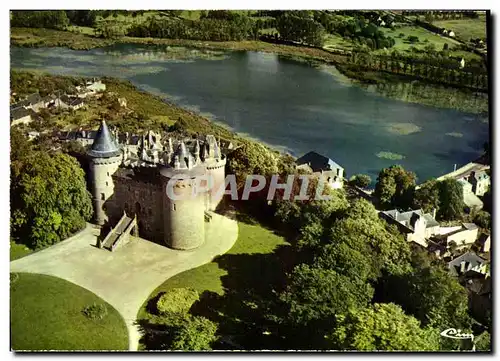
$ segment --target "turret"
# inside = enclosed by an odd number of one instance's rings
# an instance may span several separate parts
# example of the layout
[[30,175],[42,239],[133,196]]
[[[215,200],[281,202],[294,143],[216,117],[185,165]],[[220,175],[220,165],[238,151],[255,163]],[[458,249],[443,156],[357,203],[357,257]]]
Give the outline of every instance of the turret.
[[118,168],[122,160],[122,153],[120,149],[108,128],[105,121],[103,119],[91,148],[87,154],[91,159],[90,168],[92,187],[92,194],[94,209],[94,217],[97,224],[102,225],[106,222],[108,218],[105,212],[105,202],[111,197],[114,192],[114,185],[112,176]]
[[185,143],[181,142],[176,151],[173,162],[161,169],[160,173],[162,176],[163,194],[164,235],[166,245],[174,249],[185,250],[197,248],[205,241],[205,204],[206,192],[200,192],[196,189],[198,177],[203,177],[206,173],[205,167],[201,165],[195,165],[193,156],[186,150]]
[[206,148],[204,156],[204,166],[206,167],[208,176],[211,181],[211,189],[208,198],[207,210],[215,210],[222,199],[223,192],[217,192],[225,183],[225,168],[226,160],[220,149],[215,137],[212,135],[207,135],[204,144]]

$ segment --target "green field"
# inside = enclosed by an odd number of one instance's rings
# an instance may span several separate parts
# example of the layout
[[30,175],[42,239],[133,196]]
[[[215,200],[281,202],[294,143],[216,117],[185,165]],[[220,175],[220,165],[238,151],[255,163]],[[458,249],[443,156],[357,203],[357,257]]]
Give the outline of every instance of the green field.
[[[16,350],[128,350],[128,333],[123,319],[114,308],[89,291],[67,281],[54,277],[35,274],[18,273],[11,275],[10,313],[11,317],[11,349]],[[106,305],[108,313],[102,320],[95,321],[87,318],[82,312],[85,307],[94,303]]]
[[[195,289],[201,294],[205,291],[213,292],[223,296],[228,287],[225,281],[231,277],[237,276],[240,278],[247,279],[251,283],[255,282],[255,277],[261,277],[262,275],[255,275],[256,268],[248,267],[247,262],[241,262],[240,266],[235,262],[235,268],[225,266],[232,257],[235,261],[240,257],[250,257],[254,256],[257,258],[261,255],[271,256],[277,247],[289,245],[284,239],[271,231],[257,224],[253,225],[248,223],[238,222],[239,232],[238,239],[233,247],[225,254],[216,259],[212,262],[191,270],[179,274],[167,280],[153,292],[138,313],[138,319],[146,318],[148,314],[146,308],[148,301],[156,297],[159,293],[164,292],[173,288],[188,287]],[[245,287],[245,282],[243,282],[237,287]],[[228,261],[221,262],[221,258]],[[258,261],[254,264],[258,267]]]
[[[396,42],[392,49],[396,49],[399,51],[403,51],[410,50],[411,46],[418,49],[422,49],[429,44],[434,44],[437,51],[442,50],[445,43],[451,48],[461,44],[455,40],[437,35],[423,28],[414,26],[404,26],[393,30],[388,28],[379,28],[387,35],[393,37]],[[414,44],[409,43],[406,39],[409,36],[416,36],[419,38],[419,42]],[[404,37],[398,37],[401,32]]]
[[448,20],[437,20],[432,22],[433,25],[455,31],[455,36],[460,39],[467,42],[472,38],[486,39],[486,16],[481,16],[477,19],[470,19]]

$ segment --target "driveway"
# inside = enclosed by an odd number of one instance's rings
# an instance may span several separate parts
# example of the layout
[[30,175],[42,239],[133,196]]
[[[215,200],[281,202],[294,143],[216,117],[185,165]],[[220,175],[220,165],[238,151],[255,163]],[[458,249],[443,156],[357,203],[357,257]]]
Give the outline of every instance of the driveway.
[[237,222],[214,213],[211,223],[206,223],[206,242],[197,249],[189,251],[178,251],[135,237],[127,244],[112,252],[95,247],[98,231],[91,225],[76,235],[47,249],[11,262],[10,272],[24,272],[51,275],[74,283],[91,291],[113,306],[124,318],[129,334],[129,350],[137,350],[141,335],[134,324],[139,309],[152,292],[167,279],[177,274],[210,262],[217,256],[225,253],[234,245],[238,236]]

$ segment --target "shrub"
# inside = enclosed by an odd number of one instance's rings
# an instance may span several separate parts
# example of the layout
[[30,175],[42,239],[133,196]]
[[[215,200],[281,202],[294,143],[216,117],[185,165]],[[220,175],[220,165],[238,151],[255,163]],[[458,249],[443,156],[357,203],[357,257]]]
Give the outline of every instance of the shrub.
[[176,288],[167,292],[161,296],[157,302],[157,309],[160,314],[173,313],[187,313],[195,301],[199,300],[199,296],[198,292],[192,289],[188,288]]
[[419,42],[419,38],[416,36],[409,36],[405,39],[409,42],[413,44],[414,43],[415,43]]
[[107,307],[103,304],[98,304],[94,302],[93,304],[85,307],[82,312],[88,318],[92,320],[101,320],[106,316],[108,312]]
[[487,229],[489,229],[491,225],[491,215],[487,212],[483,211],[479,211],[475,216],[474,219],[474,223],[476,223],[479,227]]
[[358,187],[363,188],[367,187],[371,182],[371,178],[367,175],[363,174],[359,174],[352,176],[349,181],[350,183],[351,184]]
[[398,37],[401,38],[403,38],[405,34],[403,33],[399,33]]
[[19,275],[16,273],[10,273],[10,283],[13,284],[19,279]]

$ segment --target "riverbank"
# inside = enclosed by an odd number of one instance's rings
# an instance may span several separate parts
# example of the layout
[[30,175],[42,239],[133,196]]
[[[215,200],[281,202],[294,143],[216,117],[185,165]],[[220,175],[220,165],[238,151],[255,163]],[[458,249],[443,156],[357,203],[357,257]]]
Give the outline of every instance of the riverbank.
[[142,38],[125,36],[113,39],[105,39],[73,32],[52,30],[48,29],[26,28],[11,28],[10,42],[11,46],[28,47],[66,47],[75,50],[87,50],[105,47],[117,44],[141,44],[158,45],[179,46],[199,49],[218,50],[241,51],[251,51],[273,53],[279,55],[294,56],[329,63],[337,63],[344,60],[345,56],[334,54],[324,50],[302,46],[296,46],[281,44],[275,44],[257,40],[231,41],[223,42],[174,39]]

